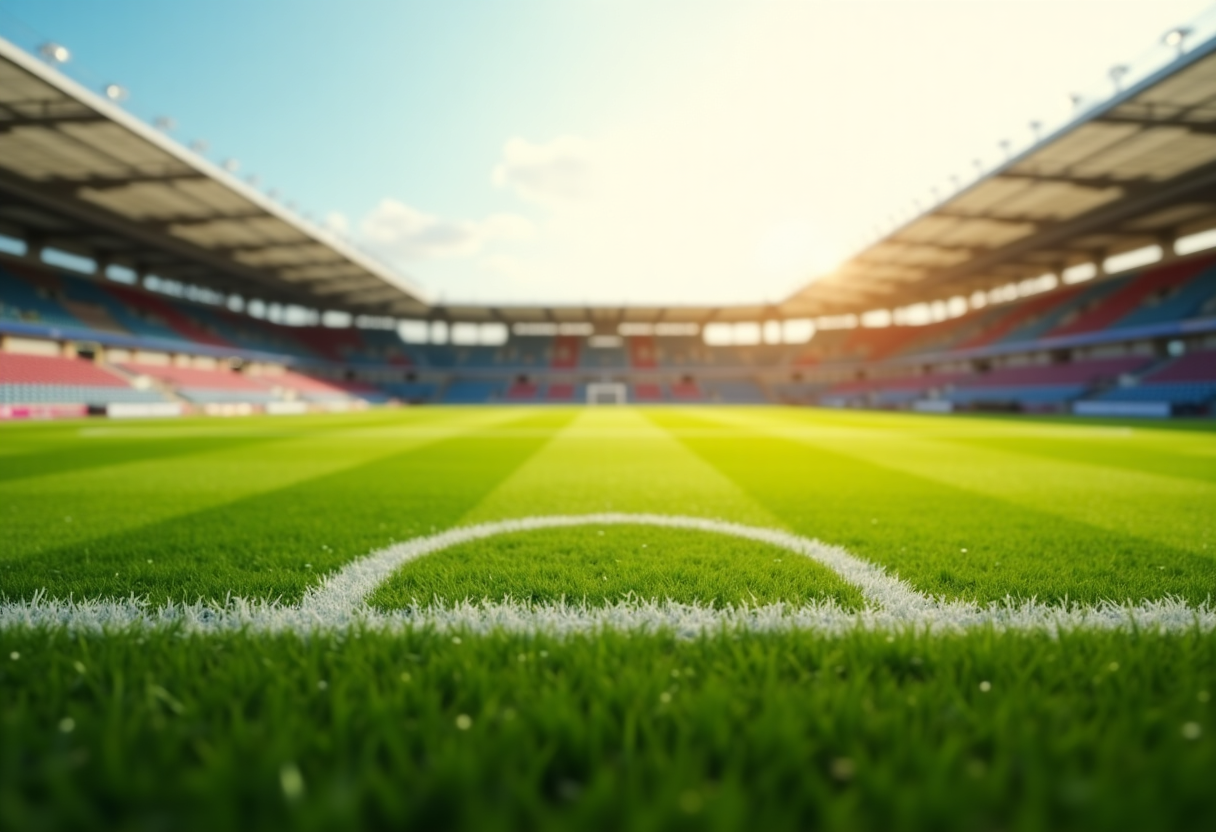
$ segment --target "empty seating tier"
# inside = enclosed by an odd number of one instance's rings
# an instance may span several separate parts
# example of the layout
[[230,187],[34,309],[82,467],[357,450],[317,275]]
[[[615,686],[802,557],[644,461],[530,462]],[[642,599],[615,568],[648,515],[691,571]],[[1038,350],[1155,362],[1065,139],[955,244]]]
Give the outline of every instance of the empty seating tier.
[[135,389],[124,379],[84,359],[0,353],[0,404],[71,404],[100,405],[122,402],[160,402],[166,399],[155,391]]

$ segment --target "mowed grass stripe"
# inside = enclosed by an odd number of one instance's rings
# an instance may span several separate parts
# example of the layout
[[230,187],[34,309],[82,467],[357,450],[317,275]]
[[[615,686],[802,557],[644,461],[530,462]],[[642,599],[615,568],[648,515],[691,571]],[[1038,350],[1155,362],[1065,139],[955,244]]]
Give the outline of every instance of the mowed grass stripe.
[[[891,568],[922,592],[985,602],[1007,598],[1090,602],[1153,599],[1173,594],[1196,604],[1208,598],[1216,584],[1216,561],[1140,537],[1121,534],[968,490],[861,461],[852,455],[785,438],[740,430],[736,437],[684,436],[683,443],[735,482],[797,532],[842,546],[859,556]],[[675,427],[695,427],[708,421],[687,411],[652,411],[651,419]]]
[[297,438],[303,433],[350,430],[353,423],[365,430],[382,423],[400,423],[403,419],[418,420],[418,414],[376,412],[342,419],[334,416],[316,417],[305,424],[280,423],[269,430],[265,420],[257,420],[257,430],[247,429],[252,419],[240,419],[237,424],[222,425],[217,431],[212,423],[201,424],[202,420],[182,420],[171,429],[162,422],[117,425],[73,427],[56,434],[54,440],[24,444],[25,437],[0,431],[0,438],[23,450],[0,466],[0,482],[65,473],[112,465],[124,465],[150,459],[165,460],[179,456],[210,453],[246,445]]
[[[344,468],[407,446],[368,442],[351,448],[316,442],[316,431],[296,427],[296,438],[259,445],[255,453],[240,441],[201,453],[164,460],[154,459],[0,483],[0,561],[83,543],[94,538],[138,527]],[[502,414],[471,414],[449,425],[454,434],[463,424],[480,425],[488,419],[503,419]],[[65,447],[78,448],[91,440],[72,435],[64,439]],[[294,430],[286,423],[281,430]],[[435,441],[430,435],[423,441]]]
[[[994,415],[941,417],[936,415],[840,412],[820,410],[814,412],[813,422],[816,426],[837,425],[853,430],[866,427],[903,432],[912,431],[918,436],[1044,457],[1057,460],[1122,468],[1146,473],[1216,482],[1216,424],[1205,422],[1146,423],[1141,419],[1131,423],[1106,421],[1099,423],[1083,420],[1020,416],[1004,417]],[[790,415],[789,411],[774,411],[772,416]],[[804,410],[795,417],[802,424],[805,418]]]
[[778,525],[774,517],[726,478],[692,454],[665,430],[649,421],[637,408],[577,408],[575,418],[538,453],[469,512],[462,521],[468,523],[535,515],[596,513],[604,511],[666,513],[717,518],[761,526]]
[[[831,598],[850,608],[862,604],[859,592],[821,564],[779,549],[734,538],[652,528],[596,529],[591,527],[528,533],[479,541],[428,556],[403,568],[376,593],[372,602],[389,609],[412,604],[484,599],[547,602],[565,599],[597,605],[618,601],[631,592],[636,598],[723,604],[793,602]],[[783,524],[735,485],[633,409],[585,409],[543,448],[461,519],[463,524],[529,516],[587,514],[601,511],[693,515],[779,529]]]
[[[569,414],[498,410],[482,414],[525,429],[523,437],[488,440],[453,436],[446,440],[430,437],[387,445],[330,441],[314,436],[309,445],[310,452],[347,460],[343,466],[238,499],[82,543],[75,543],[8,565],[3,585],[8,598],[28,598],[41,589],[53,597],[145,597],[152,603],[224,598],[230,595],[296,602],[322,575],[371,550],[451,524],[543,443],[526,429],[539,426],[559,427]],[[381,447],[380,452],[368,457],[369,447]]]
[[[327,474],[411,447],[440,440],[443,434],[430,431],[416,438],[392,442],[341,443],[320,441],[316,430],[297,430],[296,438],[257,445],[255,451],[239,442],[209,452],[162,460],[154,459],[4,483],[0,483],[0,561],[18,559],[67,547],[80,547],[89,541],[242,499],[247,496]],[[500,411],[481,413],[471,411],[442,421],[449,435],[457,435],[461,430],[503,420],[511,416]],[[85,440],[74,436],[64,441],[73,448]]]
[[1145,473],[1200,481],[1209,484],[1216,484],[1216,457],[1190,454],[1174,449],[1167,450],[1160,447],[1146,447],[1140,443],[1121,440],[1093,438],[1080,442],[1068,438],[1056,437],[1041,438],[1027,437],[1009,437],[1005,438],[961,436],[947,440],[961,444],[1095,466],[1120,468]]
[[[1055,514],[1125,535],[1134,535],[1172,548],[1216,558],[1216,523],[1212,523],[1212,507],[1216,505],[1216,484],[1111,467],[1048,459],[984,447],[976,447],[919,435],[916,428],[924,419],[905,415],[904,429],[870,429],[862,441],[842,442],[797,429],[805,425],[813,427],[821,416],[814,412],[792,410],[740,413],[720,408],[706,413],[715,421],[764,432],[848,455],[867,463],[1004,500],[1034,510]],[[1073,442],[1085,443],[1085,428],[1079,428]]]

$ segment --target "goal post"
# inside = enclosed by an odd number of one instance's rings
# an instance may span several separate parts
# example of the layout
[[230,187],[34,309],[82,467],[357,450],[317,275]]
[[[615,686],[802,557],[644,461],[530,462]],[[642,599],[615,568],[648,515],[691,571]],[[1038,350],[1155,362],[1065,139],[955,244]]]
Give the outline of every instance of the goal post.
[[624,405],[627,401],[626,384],[619,382],[594,382],[588,384],[586,399],[588,405]]

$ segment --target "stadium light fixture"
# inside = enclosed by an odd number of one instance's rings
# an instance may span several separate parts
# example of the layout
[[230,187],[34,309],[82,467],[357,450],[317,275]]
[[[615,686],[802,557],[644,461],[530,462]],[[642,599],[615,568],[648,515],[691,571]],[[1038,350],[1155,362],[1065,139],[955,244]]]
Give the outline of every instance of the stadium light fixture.
[[130,94],[127,89],[118,84],[110,83],[103,86],[103,92],[106,97],[113,102],[121,102],[126,100]]
[[1074,109],[1079,109],[1083,103],[1084,97],[1077,93],[1069,93],[1069,99]]
[[38,50],[40,55],[49,63],[58,65],[66,63],[71,59],[71,52],[63,45],[48,41],[42,44]]
[[1034,120],[1029,122],[1029,126],[1034,136],[1036,141],[1040,140],[1043,126],[1042,121]]
[[1165,34],[1162,39],[1164,44],[1177,50],[1177,54],[1180,58],[1185,52],[1185,42],[1193,33],[1193,29],[1189,27],[1176,27]]
[[206,140],[200,139],[196,139],[189,144],[189,149],[198,154],[203,154],[207,152],[210,146]]
[[1122,90],[1122,82],[1129,70],[1128,66],[1120,64],[1111,67],[1108,73],[1114,85],[1117,93]]
[[1009,139],[1004,139],[999,142],[999,144],[1003,151],[1007,161],[1011,158],[1011,149],[1012,145]]
[[223,161],[222,166],[224,170],[230,173],[234,173],[239,169],[240,165],[239,161],[233,158],[228,158]]
[[164,132],[169,132],[175,129],[177,127],[175,120],[170,117],[164,116],[155,117],[153,124],[156,128]]

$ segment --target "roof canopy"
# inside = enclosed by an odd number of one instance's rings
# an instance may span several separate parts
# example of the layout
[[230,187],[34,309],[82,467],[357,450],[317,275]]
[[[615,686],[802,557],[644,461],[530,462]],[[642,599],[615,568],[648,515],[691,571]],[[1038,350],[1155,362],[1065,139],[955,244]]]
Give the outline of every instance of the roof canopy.
[[390,315],[414,315],[428,308],[421,292],[402,278],[323,229],[303,221],[261,193],[134,118],[103,97],[92,93],[0,38],[0,231],[26,239],[35,250],[49,246],[91,257],[101,265],[112,263],[225,292],[311,307]]
[[1216,41],[1210,41],[1097,107],[987,176],[858,253],[842,267],[795,294],[783,307],[785,314],[827,314],[890,307],[916,301],[941,299],[1038,275],[1153,244],[1171,242],[1179,236],[1216,226]]
[[747,321],[853,313],[964,294],[1067,267],[1216,226],[1216,38],[1083,115],[985,177],[902,226],[781,304],[761,306],[593,307],[433,305],[415,285],[331,233],[300,218],[255,189],[0,38],[0,232],[26,239],[34,251],[49,246],[92,257],[101,267],[113,263],[222,292],[315,308],[365,314],[464,321],[590,323],[606,331],[621,323]]

